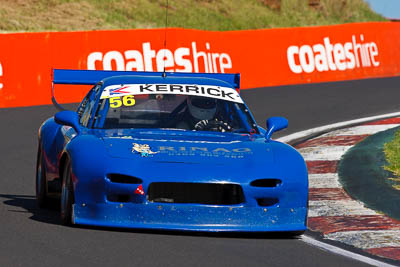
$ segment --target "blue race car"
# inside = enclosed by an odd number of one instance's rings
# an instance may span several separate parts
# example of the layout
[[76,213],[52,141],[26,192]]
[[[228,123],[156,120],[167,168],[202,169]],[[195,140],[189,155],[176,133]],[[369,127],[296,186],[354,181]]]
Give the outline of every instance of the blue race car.
[[[268,118],[266,130],[258,126],[239,94],[240,75],[235,74],[168,73],[71,70],[53,70],[53,94],[55,84],[88,84],[93,86],[76,111],[62,110],[44,122],[39,129],[39,143],[37,157],[36,194],[39,207],[45,207],[54,196],[61,199],[61,219],[64,224],[73,224],[118,227],[202,231],[282,231],[299,234],[306,230],[308,198],[308,178],[306,165],[301,155],[290,146],[270,139],[273,133],[287,127],[287,120],[279,117]],[[58,106],[53,96],[53,102]]]

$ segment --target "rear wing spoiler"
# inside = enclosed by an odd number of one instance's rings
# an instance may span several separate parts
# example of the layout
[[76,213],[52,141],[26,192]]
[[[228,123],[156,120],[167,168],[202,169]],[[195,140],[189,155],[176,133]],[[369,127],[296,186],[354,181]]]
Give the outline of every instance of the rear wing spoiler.
[[238,90],[240,89],[240,74],[211,73],[196,73],[174,72],[156,72],[134,71],[115,71],[93,70],[82,70],[60,69],[52,69],[52,100],[53,104],[56,108],[60,110],[64,110],[64,108],[59,104],[57,102],[54,95],[54,85],[57,84],[84,85],[94,85],[106,78],[114,76],[132,76],[165,77],[182,77],[205,78],[209,78],[221,80],[229,84]]

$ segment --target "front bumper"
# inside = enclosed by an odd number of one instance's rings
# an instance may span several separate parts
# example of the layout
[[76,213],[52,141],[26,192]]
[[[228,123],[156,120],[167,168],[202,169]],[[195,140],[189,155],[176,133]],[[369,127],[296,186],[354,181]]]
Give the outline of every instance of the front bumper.
[[73,207],[73,221],[77,224],[110,227],[154,229],[215,232],[224,231],[263,232],[286,231],[301,231],[306,230],[306,225],[307,207],[250,207],[241,205],[227,206],[215,206],[186,204],[156,203],[145,202],[140,204],[136,203],[118,203],[76,204]]

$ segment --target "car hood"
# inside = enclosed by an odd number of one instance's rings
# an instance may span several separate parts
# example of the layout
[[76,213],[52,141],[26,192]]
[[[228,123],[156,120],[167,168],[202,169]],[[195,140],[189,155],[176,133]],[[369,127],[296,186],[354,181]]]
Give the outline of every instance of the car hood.
[[144,131],[136,130],[107,130],[100,137],[104,142],[108,156],[115,158],[127,158],[149,162],[172,163],[205,164],[232,165],[232,160],[235,159],[235,164],[245,164],[246,166],[260,164],[271,163],[274,161],[272,148],[270,144],[265,142],[264,138],[260,136],[254,136],[252,137],[247,134],[189,132],[185,131],[151,130]]

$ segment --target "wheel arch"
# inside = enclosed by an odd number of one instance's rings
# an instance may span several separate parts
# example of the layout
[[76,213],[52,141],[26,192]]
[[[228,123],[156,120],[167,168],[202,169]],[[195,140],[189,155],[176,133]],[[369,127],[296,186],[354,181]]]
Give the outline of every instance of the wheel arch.
[[67,160],[70,161],[70,157],[68,153],[65,151],[64,151],[61,157],[59,162],[59,166],[58,170],[61,184],[62,184],[63,178],[63,174],[65,166],[67,162]]

